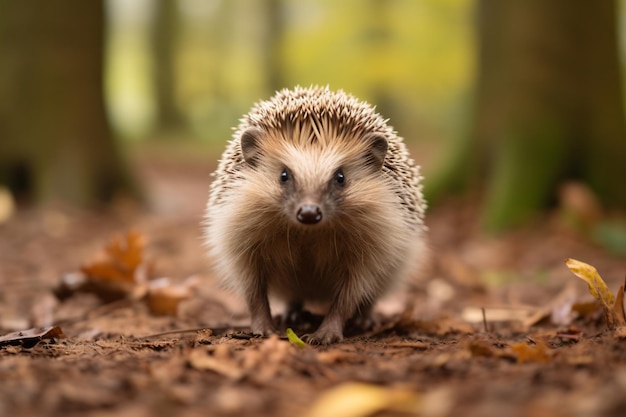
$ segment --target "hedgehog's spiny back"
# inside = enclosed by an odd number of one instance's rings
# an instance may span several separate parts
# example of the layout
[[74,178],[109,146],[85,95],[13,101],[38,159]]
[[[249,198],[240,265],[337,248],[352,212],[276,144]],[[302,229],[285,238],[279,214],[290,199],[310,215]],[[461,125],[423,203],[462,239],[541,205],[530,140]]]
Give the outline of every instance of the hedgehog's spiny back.
[[306,122],[314,120],[320,122],[325,121],[342,122],[341,127],[334,123],[335,128],[341,128],[343,134],[352,131],[377,132],[383,133],[391,132],[384,119],[377,114],[371,106],[342,91],[332,92],[327,88],[315,87],[307,88],[297,87],[293,90],[281,90],[270,100],[257,103],[247,115],[242,120],[240,127],[255,126],[269,130],[285,128],[286,123]]
[[332,92],[328,88],[316,87],[305,88],[297,87],[292,90],[282,90],[269,100],[257,103],[246,116],[241,119],[240,124],[223,155],[216,173],[217,178],[212,185],[209,206],[220,204],[230,186],[241,178],[240,172],[244,163],[240,142],[241,135],[248,127],[256,127],[270,134],[279,135],[286,140],[324,142],[339,139],[357,139],[368,133],[379,133],[387,139],[388,149],[383,168],[383,175],[387,175],[397,187],[395,191],[407,211],[407,221],[417,229],[423,228],[423,219],[425,204],[422,198],[419,169],[410,158],[403,142],[381,116],[368,104],[342,91]]

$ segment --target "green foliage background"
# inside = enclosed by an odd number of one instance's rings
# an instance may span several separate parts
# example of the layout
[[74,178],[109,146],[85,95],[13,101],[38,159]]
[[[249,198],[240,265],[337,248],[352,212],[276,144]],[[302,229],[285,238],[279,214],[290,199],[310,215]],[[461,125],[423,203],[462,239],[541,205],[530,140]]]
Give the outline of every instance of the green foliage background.
[[[273,40],[263,18],[267,2],[244,0],[213,1],[183,0],[179,2],[181,29],[178,39],[176,70],[176,96],[195,137],[221,147],[230,136],[230,129],[255,101],[269,97],[272,92],[267,80],[269,69],[265,59],[267,42],[277,42],[279,60],[271,65],[279,70],[282,86],[319,84],[345,90],[379,105],[379,109],[409,142],[427,140],[441,141],[453,136],[462,118],[474,77],[475,50],[473,28],[473,0],[395,0],[384,2],[373,0],[284,0],[281,11],[283,31]],[[151,3],[134,2],[134,6],[123,0],[110,0],[109,5],[110,29],[109,34],[107,86],[111,119],[120,136],[136,139],[150,137],[154,123],[155,105],[151,83],[151,62],[148,47]]]

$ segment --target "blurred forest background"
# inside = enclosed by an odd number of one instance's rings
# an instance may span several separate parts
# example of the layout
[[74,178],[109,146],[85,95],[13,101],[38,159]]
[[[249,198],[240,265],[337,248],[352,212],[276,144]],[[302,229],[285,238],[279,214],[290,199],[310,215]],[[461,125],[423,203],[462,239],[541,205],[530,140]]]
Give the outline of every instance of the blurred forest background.
[[122,193],[141,195],[127,156],[156,143],[206,157],[208,165],[214,165],[239,118],[259,99],[268,98],[277,88],[316,84],[342,89],[374,104],[406,140],[416,160],[425,167],[427,195],[433,204],[452,194],[483,202],[483,226],[492,232],[524,224],[557,201],[565,183],[577,181],[576,195],[591,196],[601,207],[583,209],[582,222],[603,210],[619,213],[626,209],[626,137],[623,78],[626,53],[626,9],[624,1],[461,0],[97,0],[0,1],[0,195],[23,204],[60,200],[89,206],[109,201]]

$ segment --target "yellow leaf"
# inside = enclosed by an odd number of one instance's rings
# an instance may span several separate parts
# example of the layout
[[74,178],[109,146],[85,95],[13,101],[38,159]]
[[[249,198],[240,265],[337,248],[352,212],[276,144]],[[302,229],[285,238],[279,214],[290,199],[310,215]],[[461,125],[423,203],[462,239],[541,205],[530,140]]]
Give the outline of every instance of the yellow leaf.
[[420,396],[414,392],[404,389],[383,387],[361,383],[345,383],[329,390],[320,396],[305,416],[310,417],[365,417],[384,410],[395,411],[406,413],[416,413],[420,404]]
[[286,330],[286,334],[288,339],[290,343],[300,348],[302,348],[306,347],[306,343],[299,338],[296,334],[291,328],[287,328]]
[[587,282],[590,294],[599,301],[601,302],[607,322],[608,328],[614,328],[616,323],[616,316],[614,308],[615,298],[611,291],[608,288],[594,267],[583,262],[569,258],[565,260],[565,262],[568,268],[577,276]]

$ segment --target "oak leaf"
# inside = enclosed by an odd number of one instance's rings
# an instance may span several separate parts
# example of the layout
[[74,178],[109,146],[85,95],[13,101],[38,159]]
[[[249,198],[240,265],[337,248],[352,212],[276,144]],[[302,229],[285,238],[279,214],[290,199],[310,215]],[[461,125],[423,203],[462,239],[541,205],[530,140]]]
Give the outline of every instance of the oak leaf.
[[145,238],[139,232],[131,231],[124,235],[117,235],[113,237],[96,259],[82,266],[78,272],[69,273],[64,275],[54,291],[55,295],[62,300],[79,292],[96,294],[102,301],[109,302],[126,298],[139,299],[146,295],[149,270],[149,265],[144,259],[143,253],[145,244]]
[[110,242],[106,245],[103,257],[100,259],[82,267],[81,271],[90,278],[100,280],[133,284],[146,279],[138,274],[143,261],[143,252],[145,244],[145,238],[139,232],[131,231],[124,236],[118,235],[113,237]]

